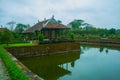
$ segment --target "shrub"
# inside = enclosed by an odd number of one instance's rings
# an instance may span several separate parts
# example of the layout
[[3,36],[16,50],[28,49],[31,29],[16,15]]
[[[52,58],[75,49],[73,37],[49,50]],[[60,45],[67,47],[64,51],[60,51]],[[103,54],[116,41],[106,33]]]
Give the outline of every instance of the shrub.
[[44,36],[41,34],[39,34],[38,37],[39,42],[42,42],[44,40]]
[[70,37],[73,41],[75,37],[74,33],[71,32],[70,35]]

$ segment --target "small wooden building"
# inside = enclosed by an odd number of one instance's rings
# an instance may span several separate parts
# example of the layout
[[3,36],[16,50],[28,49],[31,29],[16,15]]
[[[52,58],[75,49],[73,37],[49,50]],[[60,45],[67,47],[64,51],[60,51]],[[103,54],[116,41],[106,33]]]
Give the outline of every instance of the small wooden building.
[[[71,28],[69,28],[66,26],[60,23],[54,19],[54,17],[53,15],[51,19],[49,19],[39,22],[38,20],[38,23],[28,29],[23,32],[24,36],[26,36],[26,38],[30,40],[34,40],[34,39],[33,35],[36,34],[36,36],[38,36],[40,32],[44,37],[45,39],[54,40],[63,39],[63,36],[68,36],[68,32],[65,34],[65,31],[67,31]],[[37,39],[37,37],[35,38]]]

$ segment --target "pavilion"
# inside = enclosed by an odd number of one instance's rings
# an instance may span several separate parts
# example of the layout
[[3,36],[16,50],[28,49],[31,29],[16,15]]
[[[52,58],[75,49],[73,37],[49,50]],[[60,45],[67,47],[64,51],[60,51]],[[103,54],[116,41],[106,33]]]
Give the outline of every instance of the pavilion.
[[[26,36],[27,39],[31,40],[35,40],[36,39],[37,41],[38,37],[37,36],[38,36],[40,32],[44,37],[46,39],[52,40],[56,40],[63,39],[63,36],[68,36],[68,32],[65,33],[65,31],[69,31],[67,30],[71,29],[66,26],[60,23],[55,19],[54,20],[54,16],[52,16],[52,18],[46,20],[45,18],[44,21],[39,22],[38,20],[38,23],[37,23],[33,26],[23,32],[24,36]],[[33,36],[35,33],[36,35],[36,38],[33,37]]]

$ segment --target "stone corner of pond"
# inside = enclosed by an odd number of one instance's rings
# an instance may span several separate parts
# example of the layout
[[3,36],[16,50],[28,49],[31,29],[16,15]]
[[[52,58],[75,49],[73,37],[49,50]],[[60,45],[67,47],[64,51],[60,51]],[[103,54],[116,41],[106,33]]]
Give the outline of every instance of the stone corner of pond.
[[15,63],[27,76],[32,80],[40,80],[40,77],[36,74],[34,73],[30,70],[24,65],[15,57],[11,54],[12,53],[7,52],[10,57],[13,61],[14,63],[15,61]]

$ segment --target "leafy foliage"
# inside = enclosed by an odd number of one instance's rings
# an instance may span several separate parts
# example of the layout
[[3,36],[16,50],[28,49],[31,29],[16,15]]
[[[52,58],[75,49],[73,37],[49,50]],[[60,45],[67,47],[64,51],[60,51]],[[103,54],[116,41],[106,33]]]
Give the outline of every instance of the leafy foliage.
[[63,22],[61,20],[57,20],[57,22],[61,24]]
[[115,39],[120,39],[120,33],[119,29],[117,30],[113,28],[111,29],[109,29],[97,28],[90,26],[92,27],[85,27],[77,29],[73,29],[72,31],[75,35],[75,38],[82,38],[86,39],[84,38],[88,39],[86,38],[93,39],[98,39],[102,38]]
[[13,36],[12,32],[7,29],[3,30],[5,31],[0,32],[0,42],[3,43],[7,43],[7,44],[13,41],[14,40],[14,36]]
[[20,33],[21,33],[25,30],[30,27],[30,25],[26,25],[21,23],[19,23],[16,25],[15,32]]
[[39,33],[38,38],[39,42],[42,42],[44,40],[44,36],[43,35]]
[[75,20],[69,23],[70,26],[71,24],[72,29],[78,29],[81,25],[82,27],[82,25],[84,21],[82,20]]
[[75,36],[74,33],[70,32],[69,35],[72,40],[74,40]]

